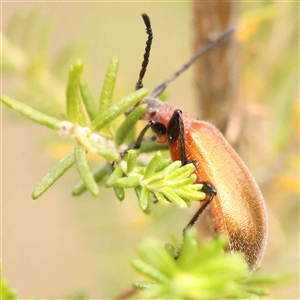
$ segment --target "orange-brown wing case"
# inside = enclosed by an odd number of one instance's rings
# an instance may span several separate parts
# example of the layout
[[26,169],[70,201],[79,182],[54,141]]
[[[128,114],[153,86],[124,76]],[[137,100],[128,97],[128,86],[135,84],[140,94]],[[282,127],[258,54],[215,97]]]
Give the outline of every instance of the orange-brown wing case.
[[[199,164],[196,173],[198,182],[208,182],[214,185],[217,190],[217,194],[209,206],[211,212],[214,228],[220,233],[227,234],[230,251],[243,251],[246,260],[251,269],[254,269],[260,261],[264,252],[267,236],[267,223],[266,210],[263,198],[259,189],[250,172],[241,159],[216,128],[209,123],[197,121],[187,116],[184,116],[186,153],[188,161],[195,161]],[[177,147],[170,147],[171,155],[173,159],[179,159]]]

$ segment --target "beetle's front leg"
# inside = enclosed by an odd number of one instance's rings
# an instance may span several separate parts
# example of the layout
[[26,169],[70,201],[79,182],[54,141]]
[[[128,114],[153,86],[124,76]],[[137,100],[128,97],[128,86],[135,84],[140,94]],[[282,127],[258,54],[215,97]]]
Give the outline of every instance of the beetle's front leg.
[[119,155],[123,158],[130,149],[139,149],[141,146],[141,144],[145,135],[149,128],[151,128],[157,137],[165,135],[167,131],[166,127],[162,123],[152,120],[150,120],[140,133],[136,141]]

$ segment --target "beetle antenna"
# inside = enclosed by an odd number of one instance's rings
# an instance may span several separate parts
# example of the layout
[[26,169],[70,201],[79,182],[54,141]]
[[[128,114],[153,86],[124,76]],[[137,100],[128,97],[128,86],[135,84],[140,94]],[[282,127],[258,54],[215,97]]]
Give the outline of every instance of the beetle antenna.
[[136,90],[142,89],[143,85],[142,81],[146,71],[147,66],[149,62],[150,53],[153,37],[153,35],[150,20],[149,16],[146,14],[142,14],[142,17],[146,26],[146,32],[148,36],[148,38],[146,42],[146,44],[144,56],[142,64],[142,67],[140,71],[139,78],[136,84]]
[[216,39],[202,48],[188,61],[178,70],[174,73],[166,80],[155,88],[151,95],[152,97],[156,98],[166,89],[167,85],[175,79],[182,73],[188,69],[191,65],[195,63],[196,60],[219,43],[231,35],[235,32],[235,28],[230,28],[226,30]]

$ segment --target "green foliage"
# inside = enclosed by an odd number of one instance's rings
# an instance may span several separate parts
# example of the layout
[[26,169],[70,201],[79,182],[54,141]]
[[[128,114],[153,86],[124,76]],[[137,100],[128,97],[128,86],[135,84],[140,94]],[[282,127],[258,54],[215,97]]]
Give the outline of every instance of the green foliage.
[[1,293],[1,297],[0,299],[6,300],[10,300],[17,299],[16,294],[16,292],[10,289],[9,286],[8,282],[4,279],[3,279],[1,275],[1,284],[0,289]]
[[161,152],[157,151],[146,167],[142,167],[137,164],[137,158],[139,154],[139,150],[129,150],[125,157],[106,181],[106,187],[116,186],[120,189],[131,188],[135,189],[139,202],[140,208],[144,211],[146,211],[149,205],[149,196],[152,192],[158,201],[165,204],[172,203],[178,205],[181,209],[189,206],[192,200],[196,201],[205,199],[205,194],[201,190],[203,186],[202,184],[193,184],[196,180],[196,175],[192,173],[195,171],[195,166],[191,163],[182,167],[180,161],[171,162],[170,159],[163,159]]
[[[198,201],[205,198],[204,193],[200,192],[202,185],[193,185],[197,175],[193,174],[195,167],[191,164],[180,168],[181,162],[171,163],[163,158],[159,151],[145,168],[136,160],[140,152],[131,150],[127,154],[125,159],[121,161],[118,147],[126,141],[126,137],[146,110],[146,104],[138,107],[132,111],[114,134],[115,139],[108,139],[106,128],[112,128],[111,123],[117,118],[144,98],[147,94],[147,90],[143,88],[123,98],[113,105],[111,101],[115,85],[119,62],[117,57],[113,57],[108,66],[99,102],[99,110],[82,75],[83,71],[83,64],[79,59],[70,67],[66,90],[66,115],[68,120],[61,121],[42,113],[6,96],[1,97],[2,102],[8,107],[36,122],[58,131],[60,136],[73,138],[77,141],[74,150],[56,164],[38,185],[32,194],[32,199],[38,199],[70,168],[75,164],[82,181],[74,188],[73,195],[80,195],[87,189],[96,198],[99,194],[98,182],[103,184],[102,179],[110,176],[104,185],[108,188],[113,188],[118,199],[123,200],[125,196],[124,188],[134,188],[139,200],[139,205],[143,212],[147,210],[151,193],[155,195],[158,201],[164,203],[172,202],[182,208],[188,206],[192,200]],[[99,170],[92,172],[88,166],[87,157],[88,152],[95,153],[103,157],[108,162],[118,163],[113,173],[111,168],[107,168],[107,164],[103,164]],[[87,114],[83,111],[82,103],[85,107]]]
[[265,295],[269,292],[265,287],[278,280],[271,277],[261,277],[251,274],[246,263],[243,258],[242,254],[238,253],[233,254],[223,251],[226,244],[226,238],[220,236],[214,240],[207,241],[206,243],[200,244],[198,240],[198,234],[195,228],[190,228],[185,232],[184,241],[181,247],[172,255],[171,251],[160,245],[158,241],[154,240],[150,240],[141,244],[138,249],[140,259],[136,259],[131,262],[133,266],[147,281],[134,281],[134,287],[139,290],[138,298],[149,299],[258,299],[258,296]]
[[[88,96],[87,87],[82,80],[82,63],[79,61],[70,67],[69,78],[66,89],[66,113],[69,121],[60,121],[11,98],[3,95],[0,100],[8,107],[18,112],[37,123],[58,131],[59,135],[63,137],[67,136],[75,138],[77,142],[73,151],[64,158],[60,160],[42,180],[32,194],[32,199],[37,199],[45,192],[75,163],[80,176],[86,188],[96,197],[99,193],[99,189],[94,177],[98,175],[92,173],[89,168],[86,157],[87,152],[97,153],[105,159],[109,161],[120,161],[119,151],[116,149],[115,142],[110,142],[100,134],[98,130],[108,125],[115,119],[146,96],[148,90],[144,89],[136,91],[120,100],[118,103],[111,105],[97,114],[89,114],[86,116],[83,110],[82,103],[83,102],[87,111],[92,107],[96,106],[91,97]],[[107,99],[99,102],[109,106],[108,98],[112,96],[115,80],[111,79],[112,75],[116,76],[116,70],[118,63],[115,56],[108,68],[104,89],[109,89],[101,93]],[[119,130],[124,133],[122,139],[126,138],[126,133],[128,126],[134,127],[138,119],[136,118],[131,118],[131,122],[127,122]],[[85,102],[80,96],[84,94]],[[82,183],[79,189],[82,190]],[[78,191],[73,192],[78,195]],[[108,171],[108,168],[102,169]],[[106,80],[108,76],[110,80]],[[90,120],[86,120],[89,116]]]

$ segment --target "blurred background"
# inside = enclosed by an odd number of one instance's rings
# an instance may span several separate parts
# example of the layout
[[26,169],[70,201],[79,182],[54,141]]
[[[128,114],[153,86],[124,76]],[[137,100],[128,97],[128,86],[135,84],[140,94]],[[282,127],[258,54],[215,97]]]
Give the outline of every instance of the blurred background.
[[[96,199],[87,194],[77,198],[71,196],[72,187],[80,180],[77,172],[70,169],[40,200],[32,201],[31,193],[40,180],[58,160],[71,150],[75,142],[66,140],[62,141],[53,132],[22,117],[4,107],[2,111],[2,249],[3,275],[21,298],[71,298],[81,293],[89,299],[109,299],[130,287],[135,275],[130,266],[130,260],[136,257],[135,247],[146,237],[155,236],[164,242],[181,239],[181,231],[193,212],[181,211],[175,207],[155,207],[152,215],[145,215],[139,210],[135,195],[128,193],[121,204],[110,189],[101,188],[101,196]],[[142,60],[146,37],[140,13],[147,13],[151,19],[154,37],[149,67],[144,84],[150,90],[176,70],[194,53],[193,3],[50,3],[22,3],[4,2],[2,6],[2,93],[60,119],[64,118],[65,89],[69,65],[80,56],[85,63],[84,75],[95,98],[99,97],[106,67],[111,57],[116,54],[121,60],[114,99],[118,99],[133,90]],[[235,93],[238,103],[231,111],[226,132],[228,139],[235,145],[256,179],[265,197],[269,218],[269,238],[267,250],[261,266],[261,273],[292,274],[290,282],[281,282],[272,289],[269,299],[299,299],[299,93],[299,3],[262,1],[243,3],[239,6],[233,23],[237,28],[237,64],[231,65],[235,70]],[[167,91],[168,102],[197,117],[204,115],[198,105],[194,79],[195,69],[191,69],[170,85]],[[99,162],[98,157],[91,157],[90,164],[93,169]],[[214,74],[207,74],[212,82]]]

